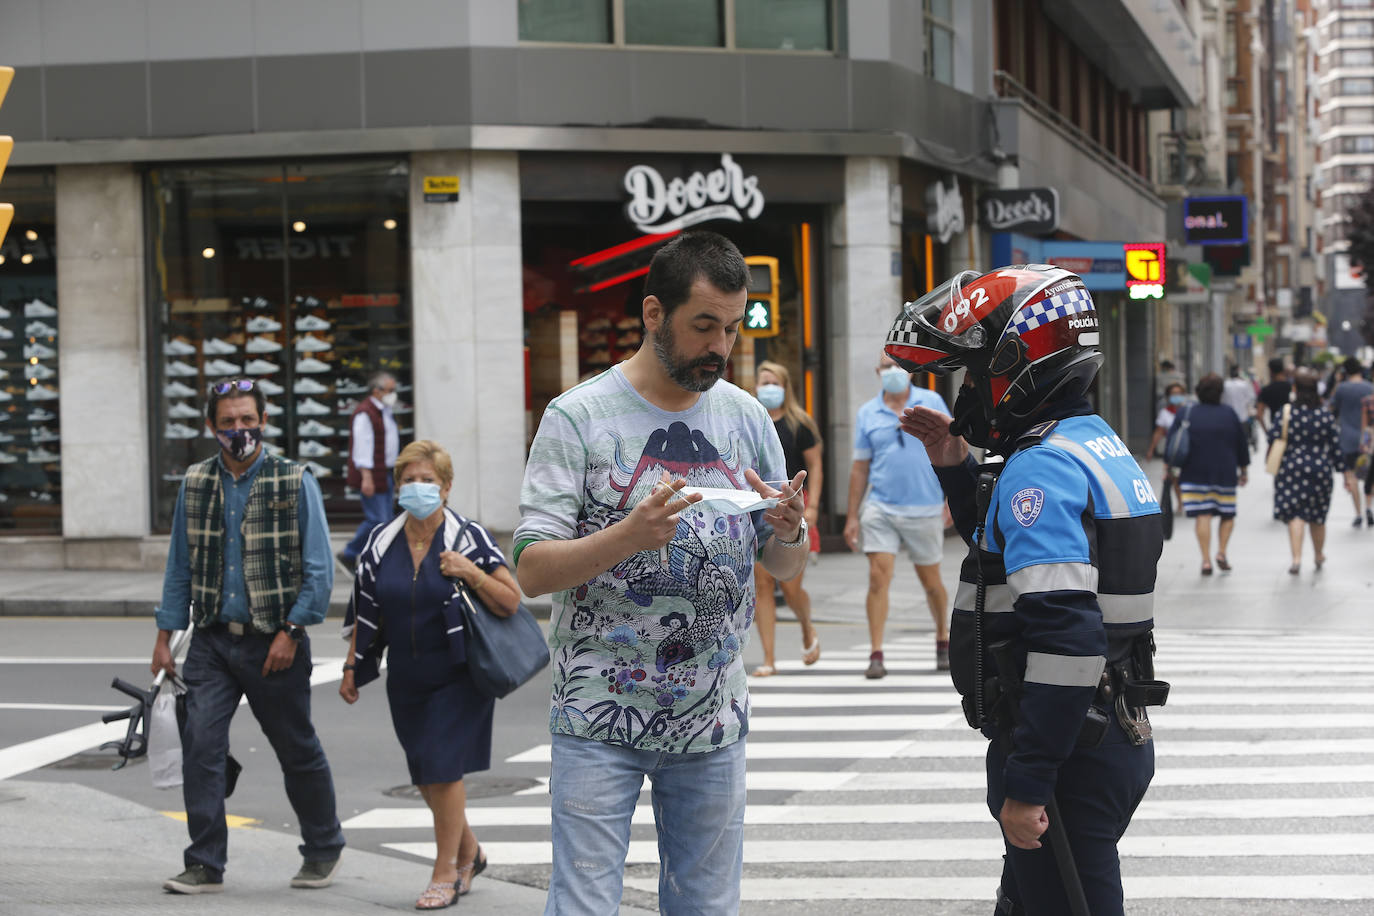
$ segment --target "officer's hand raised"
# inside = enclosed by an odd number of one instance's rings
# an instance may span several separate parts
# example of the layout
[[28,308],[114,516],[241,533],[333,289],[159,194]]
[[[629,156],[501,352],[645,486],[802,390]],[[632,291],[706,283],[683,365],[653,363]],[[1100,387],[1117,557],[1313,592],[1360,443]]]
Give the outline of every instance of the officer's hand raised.
[[1039,837],[1045,833],[1049,825],[1049,820],[1044,806],[1025,803],[1007,798],[1001,810],[999,819],[1008,842],[1019,848],[1030,850],[1041,848]]
[[951,466],[961,464],[969,452],[964,438],[950,435],[950,417],[939,411],[921,406],[914,406],[904,409],[901,419],[901,429],[925,444],[932,466]]

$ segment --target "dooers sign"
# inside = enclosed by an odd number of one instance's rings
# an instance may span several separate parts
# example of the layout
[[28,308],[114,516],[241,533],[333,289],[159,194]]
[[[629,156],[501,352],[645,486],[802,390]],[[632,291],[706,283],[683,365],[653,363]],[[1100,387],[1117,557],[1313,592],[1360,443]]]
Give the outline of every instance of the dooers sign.
[[1054,233],[1059,226],[1060,211],[1057,190],[1053,188],[996,189],[983,193],[979,199],[979,221],[987,230],[995,232],[1014,232],[1034,236],[1046,236]]
[[721,166],[707,173],[695,172],[685,179],[675,177],[666,183],[659,171],[648,165],[634,165],[626,173],[622,182],[631,199],[626,205],[627,216],[638,230],[646,234],[674,232],[705,221],[719,219],[738,221],[757,218],[763,210],[765,201],[756,176],[747,176],[729,153],[721,155]]

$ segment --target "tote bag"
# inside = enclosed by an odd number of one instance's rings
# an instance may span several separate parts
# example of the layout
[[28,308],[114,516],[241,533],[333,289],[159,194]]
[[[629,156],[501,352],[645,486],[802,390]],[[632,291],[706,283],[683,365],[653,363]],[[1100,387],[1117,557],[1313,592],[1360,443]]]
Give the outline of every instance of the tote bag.
[[1189,418],[1192,404],[1186,406],[1178,416],[1169,432],[1165,443],[1164,454],[1166,465],[1170,467],[1181,467],[1187,462],[1190,449]]
[[[470,675],[476,687],[485,694],[494,698],[503,698],[531,679],[550,663],[550,653],[543,631],[529,610],[521,602],[514,615],[503,617],[493,614],[462,580],[455,580],[455,595],[465,619],[467,663]],[[461,545],[465,524],[454,541]]]
[[1283,409],[1282,418],[1281,436],[1271,443],[1266,458],[1266,470],[1272,475],[1276,475],[1280,468],[1287,444],[1291,411],[1291,405],[1286,404]]

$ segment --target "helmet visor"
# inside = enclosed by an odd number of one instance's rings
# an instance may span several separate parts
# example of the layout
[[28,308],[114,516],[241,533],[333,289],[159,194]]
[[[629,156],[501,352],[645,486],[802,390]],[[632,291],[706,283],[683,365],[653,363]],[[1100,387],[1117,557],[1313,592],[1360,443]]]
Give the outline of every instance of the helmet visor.
[[973,304],[963,293],[963,286],[981,276],[977,271],[965,270],[917,300],[904,304],[903,315],[921,334],[927,334],[941,342],[942,348],[954,353],[979,350],[986,343],[987,335],[973,309]]

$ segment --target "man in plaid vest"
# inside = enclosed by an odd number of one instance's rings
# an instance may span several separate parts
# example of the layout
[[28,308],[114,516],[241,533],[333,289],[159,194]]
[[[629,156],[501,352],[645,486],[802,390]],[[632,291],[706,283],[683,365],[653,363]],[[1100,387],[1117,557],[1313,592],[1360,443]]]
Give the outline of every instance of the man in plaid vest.
[[283,770],[288,798],[301,825],[303,865],[291,881],[292,888],[328,887],[336,874],[344,841],[337,815],[331,771],[310,717],[310,644],[304,627],[324,621],[333,582],[333,565],[320,486],[302,464],[266,453],[261,440],[266,397],[251,379],[235,379],[210,386],[206,408],[207,421],[221,449],[217,455],[189,467],[176,504],[152,666],[153,672],[177,673],[169,646],[172,632],[194,626],[195,632],[181,673],[188,689],[183,735],[183,789],[191,842],[184,854],[185,871],[163,883],[165,890],[185,895],[222,891],[228,836],[225,818],[226,767],[230,721],[244,695],[276,754]]

